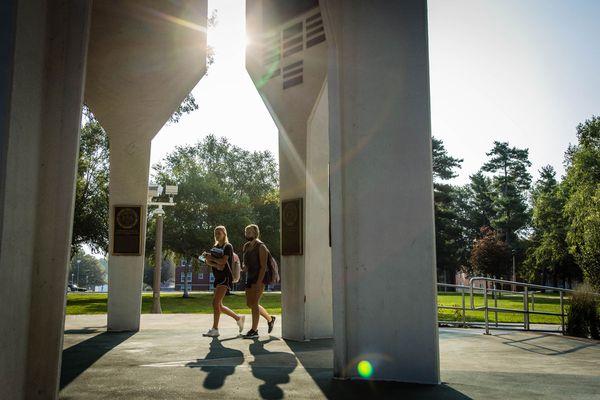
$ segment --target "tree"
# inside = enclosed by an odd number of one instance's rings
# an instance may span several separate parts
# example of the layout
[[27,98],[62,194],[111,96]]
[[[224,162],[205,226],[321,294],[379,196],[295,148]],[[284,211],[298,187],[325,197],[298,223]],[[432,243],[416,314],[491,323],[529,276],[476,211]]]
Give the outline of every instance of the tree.
[[[163,259],[161,267],[161,283],[164,283],[170,280],[173,276],[173,263],[168,259]],[[155,263],[147,258],[144,266],[144,270],[143,281],[147,286],[153,287],[153,279],[154,267]]]
[[[218,225],[225,225],[234,248],[239,252],[244,241],[244,227],[251,223],[257,223],[261,228],[263,237],[272,248],[274,255],[278,255],[269,240],[279,236],[279,215],[277,166],[271,152],[251,152],[232,145],[225,138],[217,139],[214,135],[210,135],[195,145],[178,147],[153,168],[156,181],[162,185],[179,184],[179,192],[176,199],[177,205],[166,210],[163,240],[164,247],[181,257],[195,260],[196,256],[213,245],[213,228]],[[150,229],[148,237],[148,246],[152,246],[153,234]]]
[[83,107],[83,114],[86,121],[81,130],[81,134],[75,197],[74,220],[71,247],[71,255],[74,256],[81,248],[83,244],[87,244],[93,251],[106,253],[108,249],[108,202],[109,194],[108,190],[109,174],[109,150],[108,137],[105,131],[87,107]]
[[460,169],[463,161],[462,159],[455,158],[449,155],[444,145],[442,140],[432,137],[432,154],[433,176],[433,181],[445,181],[457,177],[456,169]]
[[495,192],[494,197],[494,205],[497,211],[496,215],[492,223],[493,227],[498,230],[504,235],[506,243],[513,246],[516,244],[518,232],[526,227],[530,221],[530,212],[526,200],[528,191],[531,185],[531,175],[527,172],[531,164],[528,158],[528,149],[519,149],[515,147],[509,147],[508,143],[495,141],[494,146],[490,152],[486,153],[490,158],[482,167],[482,171],[492,173],[492,186]]
[[439,280],[445,282],[453,282],[455,273],[460,267],[464,259],[464,237],[463,226],[457,206],[460,197],[455,187],[444,182],[457,176],[455,170],[461,167],[462,160],[449,155],[441,140],[432,137],[432,154],[434,189],[434,200],[436,247],[436,261]]
[[578,144],[570,147],[566,153],[565,162],[567,169],[566,177],[563,182],[567,198],[565,206],[565,213],[569,221],[567,236],[569,251],[583,271],[584,278],[590,282],[596,290],[600,290],[600,117],[594,117],[577,126],[577,134]]
[[190,92],[182,102],[179,106],[177,110],[173,113],[169,119],[168,123],[178,123],[183,115],[190,113],[198,109],[198,104],[197,104],[194,96]]
[[495,194],[492,187],[492,183],[491,179],[487,177],[480,171],[475,174],[470,176],[470,184],[466,187],[467,209],[467,216],[469,236],[472,240],[480,235],[480,229],[483,227],[491,227],[493,222],[496,218],[496,210],[494,206],[494,200]]
[[82,252],[78,252],[71,260],[69,268],[69,280],[81,287],[88,287],[106,284],[106,278],[105,273],[100,264],[99,260],[90,255],[85,254]]
[[533,233],[531,237],[531,244],[527,252],[527,258],[525,264],[525,269],[528,280],[538,281],[545,285],[548,276],[553,276],[553,285],[556,286],[559,278],[570,281],[579,276],[578,269],[571,254],[569,253],[566,239],[568,220],[564,214],[564,210],[566,199],[563,189],[556,179],[556,174],[552,166],[544,166],[540,171],[540,177],[535,186],[532,193],[533,209],[532,223],[533,227]]
[[508,246],[492,228],[484,227],[481,230],[481,237],[474,242],[470,258],[470,264],[474,273],[494,277],[507,277],[508,271],[508,263],[510,258],[511,252]]

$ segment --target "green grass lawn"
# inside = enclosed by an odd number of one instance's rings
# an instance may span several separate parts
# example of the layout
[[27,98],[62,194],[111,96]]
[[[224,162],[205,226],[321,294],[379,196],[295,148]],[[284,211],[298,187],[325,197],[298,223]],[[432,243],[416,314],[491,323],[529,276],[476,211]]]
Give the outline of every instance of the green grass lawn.
[[[558,295],[550,294],[535,294],[535,305],[533,306],[530,299],[529,310],[557,313],[560,313],[560,299]],[[497,301],[497,307],[499,308],[524,310],[522,295],[508,295],[504,294]],[[438,305],[451,306],[462,306],[461,294],[449,293],[438,293]],[[438,313],[438,319],[441,321],[462,321],[462,311],[451,310],[447,309],[440,309]],[[498,322],[507,323],[523,323],[523,313],[514,313],[498,312]],[[540,315],[534,314],[530,316],[530,323],[557,324],[561,323],[560,317],[556,316]],[[471,322],[484,322],[484,311],[466,311],[466,321]],[[483,295],[475,295],[474,302],[476,307],[483,306],[484,302]],[[470,309],[470,297],[468,293],[465,293],[465,299],[466,307]],[[488,317],[490,322],[495,322],[495,313],[490,311]],[[488,295],[488,305],[494,308],[494,301],[491,295]],[[565,297],[565,311],[569,300]]]
[[[190,298],[183,298],[180,292],[173,293],[161,293],[161,306],[163,313],[212,313],[212,293],[206,292],[192,292]],[[88,314],[102,314],[107,312],[107,294],[68,293],[67,300],[67,315]],[[225,297],[224,304],[236,312],[248,313],[249,311],[247,307],[244,293],[236,293]],[[281,314],[281,308],[280,293],[265,293],[262,298],[261,305],[267,309],[269,313],[277,314]],[[152,293],[143,293],[142,298],[142,313],[150,313],[152,302]]]
[[[195,292],[191,294],[191,298],[183,299],[181,293],[161,293],[161,305],[163,313],[212,313],[212,293],[204,292]],[[69,293],[67,297],[67,315],[86,314],[102,314],[107,312],[107,294]],[[535,301],[535,311],[560,312],[560,304],[558,295],[551,295],[537,294]],[[225,297],[224,304],[237,312],[249,313],[243,293],[236,293]],[[264,293],[261,303],[270,313],[281,314],[281,308],[280,293]],[[461,294],[450,293],[438,293],[438,305],[455,306],[461,306]],[[523,309],[523,303],[522,296],[510,296],[498,300],[498,307],[516,309]],[[438,315],[439,320],[452,321],[462,321],[462,311],[440,309]],[[530,315],[530,323],[537,323],[560,324],[560,317],[541,315]],[[523,322],[523,315],[517,313],[498,313],[498,322]],[[484,322],[484,311],[467,311],[465,320],[473,322]],[[142,298],[142,313],[150,313],[152,300],[152,293],[143,293]],[[483,305],[483,296],[479,295],[475,297],[475,306]],[[465,294],[466,307],[470,308],[469,295]],[[489,312],[489,321],[494,322],[494,312]],[[490,295],[489,300],[490,307],[494,305],[493,300]]]

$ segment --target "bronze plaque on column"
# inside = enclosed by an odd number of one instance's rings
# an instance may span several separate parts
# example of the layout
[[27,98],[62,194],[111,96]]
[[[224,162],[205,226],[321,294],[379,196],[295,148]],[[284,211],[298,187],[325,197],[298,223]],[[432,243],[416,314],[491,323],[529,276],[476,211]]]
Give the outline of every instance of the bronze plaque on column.
[[137,256],[141,255],[142,237],[141,227],[143,226],[142,221],[142,206],[114,206],[113,240],[112,255],[128,255]]
[[297,199],[282,201],[281,211],[282,215],[282,222],[281,241],[282,255],[303,255],[303,202],[302,198]]

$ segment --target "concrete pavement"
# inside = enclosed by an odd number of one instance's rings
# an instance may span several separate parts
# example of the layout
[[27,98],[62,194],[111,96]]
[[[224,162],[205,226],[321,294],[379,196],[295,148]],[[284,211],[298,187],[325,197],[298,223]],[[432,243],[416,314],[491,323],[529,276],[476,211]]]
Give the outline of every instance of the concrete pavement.
[[266,323],[261,319],[259,340],[244,340],[237,337],[237,328],[229,317],[223,318],[219,340],[200,336],[211,324],[211,316],[203,314],[167,314],[163,315],[142,315],[140,333],[109,333],[105,331],[106,315],[66,316],[60,399],[161,399],[165,398],[190,399],[257,399],[381,398],[408,399],[600,399],[600,344],[594,341],[560,336],[555,334],[496,331],[488,337],[477,329],[440,328],[441,371],[444,384],[435,386],[332,380],[332,340],[297,342],[281,340],[279,320],[271,337],[266,334]]

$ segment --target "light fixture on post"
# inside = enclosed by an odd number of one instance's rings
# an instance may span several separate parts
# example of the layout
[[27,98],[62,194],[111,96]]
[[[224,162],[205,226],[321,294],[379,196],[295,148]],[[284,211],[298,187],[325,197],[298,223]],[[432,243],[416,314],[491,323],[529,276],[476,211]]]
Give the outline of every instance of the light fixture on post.
[[155,266],[153,278],[153,303],[151,313],[162,313],[160,298],[161,269],[162,265],[162,250],[164,213],[163,206],[173,206],[176,204],[172,197],[178,193],[178,189],[177,185],[166,185],[165,195],[169,195],[169,201],[167,202],[153,201],[153,199],[161,196],[163,192],[163,188],[159,185],[154,184],[150,184],[148,188],[148,206],[158,206],[152,213],[156,218],[155,256]]

